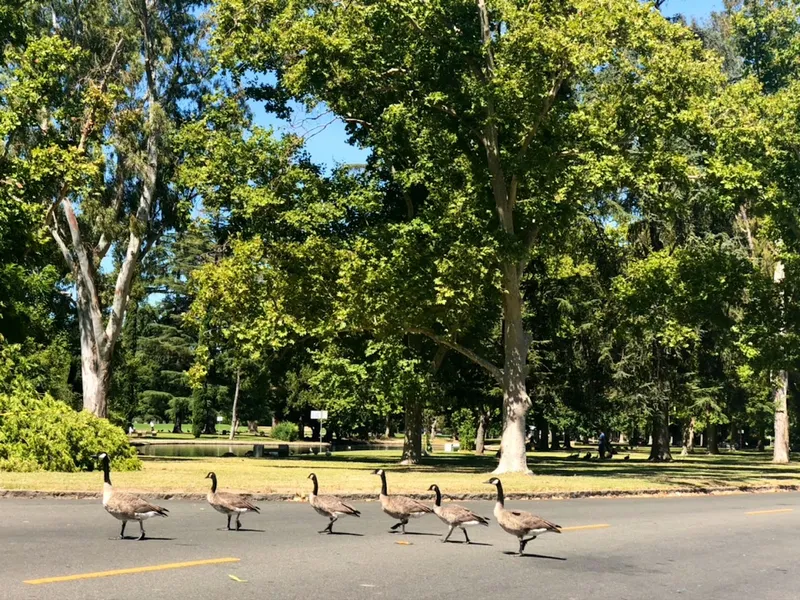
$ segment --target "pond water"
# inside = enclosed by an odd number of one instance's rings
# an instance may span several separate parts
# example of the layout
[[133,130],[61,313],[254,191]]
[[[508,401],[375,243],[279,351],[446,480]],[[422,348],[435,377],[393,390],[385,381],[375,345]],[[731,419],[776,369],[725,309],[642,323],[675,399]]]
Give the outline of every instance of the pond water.
[[[151,444],[135,446],[141,456],[165,457],[221,457],[225,456],[246,457],[256,456],[262,454],[266,459],[277,455],[279,443],[261,444],[264,452],[259,452],[255,445],[239,444]],[[352,450],[385,450],[400,449],[395,445],[376,444],[366,445],[334,445],[330,450],[337,452]],[[315,454],[319,452],[320,448],[318,444],[289,445],[289,455]],[[327,448],[323,446],[323,455]]]

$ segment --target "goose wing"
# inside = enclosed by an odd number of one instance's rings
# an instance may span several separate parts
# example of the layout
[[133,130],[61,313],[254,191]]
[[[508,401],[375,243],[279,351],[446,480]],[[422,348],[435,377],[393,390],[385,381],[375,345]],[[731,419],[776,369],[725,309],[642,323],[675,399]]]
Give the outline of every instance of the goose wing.
[[522,511],[507,511],[510,519],[516,524],[519,529],[534,530],[542,529],[556,533],[561,533],[560,526],[539,517],[528,512]]
[[217,502],[229,510],[248,510],[259,513],[260,509],[256,506],[244,496],[238,494],[223,492],[219,492],[214,496]]
[[360,517],[360,512],[350,505],[347,504],[337,497],[328,495],[324,496],[317,496],[317,504],[324,510],[330,513],[339,513],[353,516]]
[[115,492],[108,501],[107,508],[114,512],[133,514],[143,514],[153,512],[166,517],[169,511],[162,507],[153,504],[139,497],[129,493],[119,492]]
[[399,514],[408,514],[406,515],[432,513],[434,512],[430,507],[423,503],[410,497],[392,495],[394,496],[386,496],[384,507],[392,512]]
[[488,519],[478,515],[464,507],[457,505],[448,505],[441,508],[440,513],[448,523],[456,525],[462,523],[477,522],[484,525],[488,525]]

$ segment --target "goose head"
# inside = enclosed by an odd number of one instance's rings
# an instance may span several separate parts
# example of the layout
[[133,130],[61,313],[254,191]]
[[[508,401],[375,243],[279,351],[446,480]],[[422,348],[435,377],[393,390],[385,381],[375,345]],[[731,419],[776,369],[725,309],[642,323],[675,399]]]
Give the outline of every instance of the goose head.
[[377,469],[372,472],[373,475],[383,476],[384,474],[384,470],[382,469]]
[[316,481],[317,479],[317,475],[316,477],[315,473],[310,473],[307,478]]
[[205,479],[209,479],[216,480],[216,475],[214,472],[210,472],[206,475]]
[[433,491],[438,492],[439,490],[438,485],[434,484],[432,484],[428,489],[428,491]]
[[487,481],[483,482],[485,484],[495,485],[496,486],[501,484],[501,482],[498,478],[494,477],[493,477]]

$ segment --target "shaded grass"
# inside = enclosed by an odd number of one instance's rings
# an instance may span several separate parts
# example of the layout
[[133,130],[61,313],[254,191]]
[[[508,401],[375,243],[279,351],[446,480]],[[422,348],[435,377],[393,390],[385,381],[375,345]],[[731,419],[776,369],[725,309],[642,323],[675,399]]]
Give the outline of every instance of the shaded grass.
[[[306,494],[311,487],[306,475],[313,471],[317,473],[323,493],[378,493],[379,479],[370,472],[378,467],[387,470],[390,493],[424,493],[430,484],[437,483],[445,494],[486,493],[493,489],[483,483],[497,462],[493,455],[477,456],[466,454],[436,454],[417,467],[399,466],[400,450],[336,452],[331,458],[304,455],[283,459],[199,458],[145,459],[142,472],[113,473],[113,483],[121,488],[158,493],[205,492],[209,482],[203,478],[210,471],[217,472],[222,489],[256,493]],[[677,459],[671,463],[649,463],[645,452],[633,452],[628,462],[619,457],[605,461],[586,461],[570,459],[567,453],[529,453],[529,465],[535,476],[506,475],[502,478],[507,491],[513,493],[541,493],[661,490],[684,488],[759,486],[800,484],[800,464],[772,465],[769,454],[744,452],[715,456],[697,455]],[[102,483],[101,473],[12,473],[0,472],[0,489],[52,491],[99,491]]]

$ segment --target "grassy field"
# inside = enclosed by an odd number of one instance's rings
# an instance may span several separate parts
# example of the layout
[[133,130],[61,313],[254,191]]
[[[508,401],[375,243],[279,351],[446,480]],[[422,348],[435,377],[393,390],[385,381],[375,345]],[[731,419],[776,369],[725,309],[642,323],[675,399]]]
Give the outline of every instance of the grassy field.
[[[478,457],[467,454],[437,454],[427,459],[423,465],[408,468],[398,465],[399,451],[339,452],[329,458],[305,455],[284,459],[195,458],[189,459],[145,459],[143,471],[113,474],[114,486],[145,492],[173,493],[207,491],[208,483],[204,478],[208,471],[216,471],[222,489],[256,493],[306,494],[310,488],[307,476],[312,471],[317,472],[322,492],[369,494],[379,492],[379,479],[370,473],[377,468],[386,468],[390,492],[424,493],[430,484],[437,483],[445,494],[486,493],[493,489],[482,483],[497,463],[493,456]],[[718,456],[695,455],[664,464],[646,462],[647,454],[632,453],[630,460],[586,461],[569,459],[567,453],[531,453],[528,460],[535,476],[509,475],[503,477],[505,489],[512,493],[635,492],[645,490],[701,489],[722,487],[800,485],[800,467],[797,463],[784,466],[771,465],[769,453],[730,453]],[[99,473],[0,473],[0,489],[54,491],[100,491],[102,479]]]

